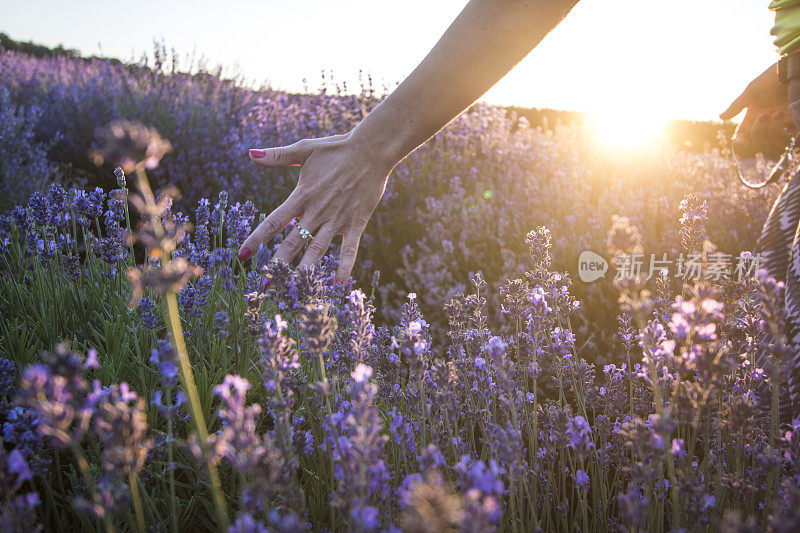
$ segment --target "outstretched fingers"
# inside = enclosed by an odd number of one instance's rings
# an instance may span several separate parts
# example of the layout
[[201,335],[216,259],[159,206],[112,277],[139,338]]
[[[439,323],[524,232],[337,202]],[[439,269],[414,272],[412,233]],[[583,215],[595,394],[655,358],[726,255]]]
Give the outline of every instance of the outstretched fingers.
[[239,249],[238,256],[241,261],[246,261],[257,251],[260,244],[269,242],[278,234],[290,223],[297,211],[297,206],[295,201],[290,195],[290,198],[270,214],[248,237]]
[[309,244],[303,257],[298,266],[316,265],[320,261],[327,251],[336,233],[336,228],[331,222],[321,227],[317,234],[313,238]]
[[314,216],[304,215],[300,221],[281,244],[273,257],[273,261],[282,261],[287,263],[291,263],[309,240],[308,236],[301,235],[301,230],[306,230],[312,234],[318,229],[318,223],[314,222]]

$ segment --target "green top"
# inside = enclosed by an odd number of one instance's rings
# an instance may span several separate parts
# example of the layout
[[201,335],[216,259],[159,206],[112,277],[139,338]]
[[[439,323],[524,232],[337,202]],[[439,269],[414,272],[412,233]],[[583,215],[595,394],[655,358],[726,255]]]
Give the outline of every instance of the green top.
[[773,0],[768,7],[775,12],[775,23],[770,33],[775,37],[774,43],[778,48],[778,52],[782,55],[788,55],[800,51],[800,0]]

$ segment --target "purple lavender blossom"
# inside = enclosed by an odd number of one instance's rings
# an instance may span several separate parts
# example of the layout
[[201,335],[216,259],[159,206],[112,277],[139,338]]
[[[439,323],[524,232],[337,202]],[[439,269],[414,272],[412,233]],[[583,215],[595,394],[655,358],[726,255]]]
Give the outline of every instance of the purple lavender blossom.
[[186,401],[186,396],[182,391],[178,391],[175,396],[174,401],[170,403],[165,403],[164,398],[164,391],[161,389],[156,389],[153,394],[153,399],[150,403],[157,408],[160,416],[168,420],[175,419],[178,415],[182,407]]
[[14,384],[16,377],[16,366],[13,361],[4,358],[0,358],[0,396],[8,396],[14,393],[15,388]]
[[228,314],[223,311],[219,311],[213,315],[213,324],[216,331],[216,334],[219,339],[223,339],[227,338],[228,334],[229,320]]
[[287,328],[288,324],[279,315],[275,315],[274,320],[267,320],[264,325],[264,334],[260,343],[262,351],[265,370],[265,385],[268,391],[274,391],[288,373],[300,368],[299,356],[294,339],[283,335],[283,331]]
[[504,471],[492,460],[488,468],[481,460],[470,461],[469,456],[465,456],[453,467],[458,477],[458,483],[465,495],[464,502],[464,514],[463,523],[468,524],[471,531],[483,531],[491,529],[500,520],[501,510],[498,498],[502,496],[504,488],[500,477]]
[[147,297],[143,297],[138,300],[137,307],[140,313],[140,317],[145,327],[149,329],[154,329],[157,325],[158,322],[155,313],[153,312],[155,305],[151,298]]
[[576,456],[581,459],[585,458],[590,450],[595,447],[592,438],[592,430],[587,421],[581,416],[577,416],[569,420],[569,426],[568,431],[569,439],[568,446],[575,451]]
[[53,215],[50,206],[50,202],[46,196],[37,192],[32,195],[29,201],[28,207],[37,225],[41,227],[47,226],[53,222]]
[[178,354],[172,343],[170,334],[167,334],[163,340],[157,340],[157,346],[151,352],[150,362],[157,366],[159,374],[159,382],[162,387],[169,389],[176,387],[178,383],[179,372],[178,367]]
[[257,419],[261,411],[261,406],[257,404],[246,406],[246,393],[250,386],[248,380],[236,375],[227,375],[221,384],[214,387],[214,393],[222,402],[218,415],[222,423],[222,430],[217,434],[212,436],[212,447],[216,448],[222,456],[229,460],[236,469],[245,472],[252,470],[259,457],[262,441],[256,430]]
[[114,173],[118,187],[121,189],[126,189],[126,178],[124,170],[120,167],[115,167]]
[[[348,507],[355,526],[378,527],[369,507],[376,506],[391,496],[392,492],[388,484],[390,476],[384,457],[384,448],[387,437],[382,434],[381,418],[374,404],[378,388],[372,381],[372,368],[360,363],[352,373],[352,381],[348,388],[349,402],[343,404],[333,418],[328,417],[328,445],[334,464],[334,475],[338,489],[335,495],[335,503],[341,507]],[[361,499],[364,494],[368,495],[367,501]]]
[[11,218],[15,226],[23,232],[29,228],[30,222],[29,214],[27,209],[21,206],[17,206],[12,210]]
[[589,477],[584,470],[579,470],[575,471],[574,480],[576,485],[583,491],[587,491],[589,487],[590,481]]
[[9,406],[0,406],[0,412],[5,419],[2,425],[3,442],[7,445],[11,445],[23,456],[34,475],[44,474],[50,466],[50,459],[45,452],[46,446],[38,427],[39,423],[37,415],[30,409],[20,406]]
[[113,385],[103,399],[95,408],[94,429],[103,445],[103,468],[107,475],[126,480],[129,474],[137,474],[142,468],[153,441],[145,438],[147,424],[144,401],[131,391],[126,383]]
[[88,387],[83,377],[83,372],[93,363],[84,361],[83,356],[76,352],[72,352],[67,344],[60,344],[46,357],[46,364],[37,364],[26,368],[23,372],[19,389],[19,403],[32,409],[39,421],[38,429],[41,434],[49,437],[55,447],[67,447],[81,441],[88,428],[94,408],[89,400]]
[[688,454],[685,450],[685,446],[684,439],[676,438],[672,440],[671,451],[672,454],[679,459],[683,458]]
[[83,210],[80,212],[89,218],[100,218],[103,213],[103,206],[105,199],[105,194],[102,188],[97,187],[85,196],[85,202],[82,206]]
[[196,226],[204,226],[208,224],[210,215],[209,204],[209,199],[203,198],[198,201],[198,205],[195,214],[195,220]]
[[36,522],[36,508],[40,503],[39,495],[35,492],[20,493],[25,484],[32,479],[33,475],[21,453],[17,450],[6,451],[4,447],[0,447],[0,511],[0,530],[7,531],[36,531],[40,529]]

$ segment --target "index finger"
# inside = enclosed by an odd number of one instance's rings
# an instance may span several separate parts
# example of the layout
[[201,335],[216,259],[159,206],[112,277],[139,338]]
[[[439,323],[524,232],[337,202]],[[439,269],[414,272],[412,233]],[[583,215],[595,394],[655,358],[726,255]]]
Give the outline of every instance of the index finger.
[[747,99],[747,90],[740,95],[731,103],[727,109],[720,114],[720,118],[723,120],[727,120],[731,119],[740,113],[748,104]]
[[251,233],[239,249],[238,257],[241,261],[245,261],[251,257],[258,249],[259,244],[268,242],[284,229],[291,221],[295,215],[296,208],[294,200],[290,197],[287,201],[282,204],[277,208]]

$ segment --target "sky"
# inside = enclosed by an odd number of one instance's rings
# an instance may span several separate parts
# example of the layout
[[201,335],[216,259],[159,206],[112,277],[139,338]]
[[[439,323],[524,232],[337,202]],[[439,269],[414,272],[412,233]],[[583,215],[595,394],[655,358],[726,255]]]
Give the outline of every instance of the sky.
[[[206,1],[138,0],[134,2],[74,0],[0,0],[0,30],[17,40],[29,40],[51,46],[60,44],[84,53],[131,60],[151,50],[155,38],[184,55],[206,56],[209,64],[235,68],[254,84],[266,81],[275,89],[302,90],[304,78],[312,90],[320,85],[320,70],[332,70],[335,78],[357,89],[359,69],[370,73],[379,86],[393,87],[415,68],[464,6],[467,0],[322,0]],[[640,123],[677,118],[713,120],[752,79],[778,58],[769,33],[774,16],[766,7],[767,0],[582,0],[569,16],[533,52],[483,97],[489,103],[582,111]]]

